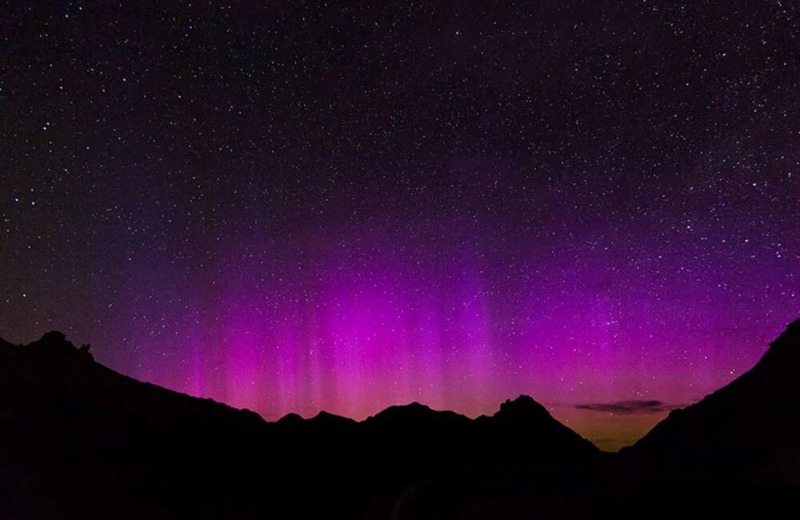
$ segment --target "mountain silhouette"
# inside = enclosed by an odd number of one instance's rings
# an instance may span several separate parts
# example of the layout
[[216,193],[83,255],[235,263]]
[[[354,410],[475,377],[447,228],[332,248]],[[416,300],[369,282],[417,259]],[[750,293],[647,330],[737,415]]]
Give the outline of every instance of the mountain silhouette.
[[768,485],[800,485],[800,318],[791,324],[771,345],[760,361],[750,370],[729,384],[687,408],[672,411],[669,416],[633,446],[624,450],[622,456],[637,460],[660,478],[682,478],[714,483]]
[[510,468],[539,468],[564,462],[594,459],[600,450],[552,418],[545,408],[526,395],[505,403],[495,415],[474,420],[453,412],[435,410],[418,403],[391,407],[361,422],[323,412],[308,420],[294,413],[269,423],[254,412],[235,409],[208,399],[195,398],[124,376],[94,361],[88,346],[76,348],[60,332],[52,332],[23,347],[0,340],[0,517],[15,519],[82,518],[329,518],[333,517],[388,518],[399,498],[421,483],[454,475]]
[[[598,451],[594,445],[561,423],[552,419],[548,411],[531,397],[523,395],[514,400],[508,400],[501,404],[499,411],[490,417],[481,417],[476,420],[483,428],[488,441],[485,445],[493,449],[493,456],[497,456],[510,462],[516,460],[526,465],[536,462],[545,462],[551,459],[550,453],[571,453],[580,458],[594,454]],[[563,458],[556,455],[556,459]]]
[[[533,465],[528,472],[507,468],[500,472],[485,469],[429,482],[404,496],[395,509],[395,519],[574,518],[687,518],[730,517],[777,518],[796,507],[796,498],[800,492],[800,320],[796,320],[775,340],[754,369],[694,405],[673,412],[635,445],[619,453],[560,462],[557,466]],[[504,404],[493,419],[522,407],[529,411],[522,416],[528,420],[543,412],[529,397]]]
[[618,454],[601,453],[595,446],[553,418],[543,406],[527,395],[503,402],[495,414],[472,419],[451,411],[438,411],[419,403],[392,406],[360,422],[324,412],[308,419],[292,413],[270,423],[254,412],[175,392],[119,374],[95,361],[88,345],[77,348],[60,333],[51,332],[27,346],[15,345],[0,339],[0,519],[176,518],[359,518],[363,519],[608,518],[735,516],[773,517],[793,505],[800,489],[800,320],[796,320],[776,339],[753,369],[692,406],[674,411],[636,444]]

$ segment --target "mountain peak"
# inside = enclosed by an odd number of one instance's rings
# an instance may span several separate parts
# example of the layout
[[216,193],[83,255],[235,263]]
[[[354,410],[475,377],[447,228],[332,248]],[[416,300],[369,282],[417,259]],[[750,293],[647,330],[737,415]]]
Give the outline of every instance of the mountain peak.
[[405,405],[399,405],[408,409],[415,409],[419,410],[424,409],[428,410],[432,409],[428,406],[424,404],[415,401],[412,402]]
[[68,344],[71,346],[72,344],[66,340],[65,334],[59,331],[51,331],[44,334],[36,343],[57,344]]
[[332,414],[323,410],[309,420],[316,425],[331,426],[336,427],[346,425],[356,424],[356,421],[350,418]]
[[513,417],[537,415],[544,415],[549,416],[549,412],[539,403],[529,396],[525,395],[520,395],[513,400],[509,399],[501,403],[499,411],[493,416],[509,417]]
[[93,361],[94,359],[90,351],[90,345],[83,345],[79,348],[66,339],[65,334],[59,331],[51,331],[46,333],[37,341],[27,346],[42,359],[59,360],[71,359],[85,361]]
[[291,412],[287,414],[280,418],[277,422],[279,424],[299,424],[304,422],[305,420],[303,417],[296,413]]
[[404,420],[409,417],[418,417],[422,415],[426,416],[432,414],[434,410],[423,404],[414,401],[414,402],[406,404],[399,404],[385,408],[368,419],[377,419],[386,420],[387,416],[389,418]]

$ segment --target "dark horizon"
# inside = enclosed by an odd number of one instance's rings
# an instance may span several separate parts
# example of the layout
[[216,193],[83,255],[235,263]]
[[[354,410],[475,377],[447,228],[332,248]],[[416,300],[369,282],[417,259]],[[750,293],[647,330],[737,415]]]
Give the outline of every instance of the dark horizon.
[[[437,413],[442,412],[473,420],[495,416],[507,405],[531,401],[547,410],[548,414],[589,441],[602,451],[612,453],[633,445],[660,424],[670,412],[691,406],[722,389],[724,385],[689,403],[678,405],[655,400],[630,400],[607,403],[562,403],[556,404],[539,402],[536,397],[524,394],[509,397],[498,403],[493,412],[473,416],[460,413],[456,410],[442,409],[430,406],[426,403],[415,401],[393,404],[365,417],[350,417],[325,410],[317,410],[312,414],[306,414],[301,411],[291,411],[278,416],[264,414],[247,408],[239,408],[229,403],[219,402],[235,409],[255,413],[268,422],[276,423],[299,418],[305,421],[323,418],[339,418],[361,423],[396,409],[418,410],[422,408]],[[563,417],[563,408],[573,410],[595,412],[587,415],[599,418],[605,415],[611,415],[628,424],[628,433],[632,430],[631,423],[643,429],[640,435],[629,438],[597,438],[587,434],[581,428],[575,429]],[[56,343],[62,342],[70,348],[85,354],[91,354],[91,359],[96,362],[90,344],[83,344],[80,348],[59,331],[50,331],[37,340],[27,345],[23,343],[16,344],[6,341],[0,334],[0,347],[27,348],[36,343],[47,342],[47,338],[55,338]],[[788,334],[791,325],[797,329],[800,325],[800,318],[787,325],[784,335]],[[588,419],[588,432],[595,431],[591,428],[598,428]],[[181,394],[181,391],[158,385],[162,389]],[[755,365],[743,373],[753,371]]]
[[[496,413],[473,420],[449,411],[435,411],[423,405],[393,406],[360,423],[325,413],[307,421],[292,415],[269,423],[255,413],[183,394],[119,374],[96,362],[88,345],[77,347],[56,331],[24,346],[0,341],[0,501],[0,516],[16,520],[127,518],[314,518],[393,519],[632,518],[706,517],[714,513],[725,516],[771,518],[781,516],[795,502],[800,483],[800,322],[798,318],[770,343],[768,351],[750,371],[696,404],[677,410],[633,446],[613,455],[604,452],[553,418],[543,406],[527,395],[503,402]],[[663,406],[658,401],[614,403],[615,412]]]
[[[400,402],[392,404],[364,417],[352,417],[335,413],[328,410],[316,410],[309,412],[301,410],[289,411],[284,414],[268,414],[222,401],[215,401],[236,409],[254,412],[268,422],[276,423],[285,418],[295,416],[307,420],[326,415],[344,418],[360,423],[392,408],[401,408],[421,406],[436,412],[451,412],[470,419],[491,416],[498,412],[502,404],[525,398],[532,399],[546,408],[549,414],[567,426],[573,428],[561,418],[560,409],[587,410],[597,412],[594,416],[599,417],[603,414],[619,415],[624,420],[636,419],[640,415],[645,417],[644,425],[647,429],[637,437],[621,439],[617,438],[594,438],[577,429],[576,431],[600,449],[607,452],[615,452],[623,447],[632,445],[672,410],[680,407],[657,401],[625,401],[613,403],[551,403],[539,402],[534,395],[520,394],[515,396],[509,396],[495,404],[494,411],[484,414],[472,415],[460,413],[459,411],[431,406],[427,403],[418,401]],[[16,347],[22,347],[39,340],[17,343],[9,342],[0,334],[0,346],[5,342]],[[63,336],[77,348],[77,344],[60,331],[50,331],[39,338],[52,334]],[[184,393],[179,390],[150,382],[162,388],[173,392]],[[119,372],[123,376],[133,377],[131,375]],[[89,351],[94,355],[95,351],[92,347]],[[206,397],[188,394],[193,397]]]

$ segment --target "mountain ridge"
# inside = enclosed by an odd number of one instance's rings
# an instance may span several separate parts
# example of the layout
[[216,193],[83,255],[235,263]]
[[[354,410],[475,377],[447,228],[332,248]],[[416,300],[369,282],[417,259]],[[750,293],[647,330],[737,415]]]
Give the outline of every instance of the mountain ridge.
[[[472,422],[482,418],[500,418],[513,415],[530,414],[552,419],[552,416],[546,408],[528,395],[521,394],[512,399],[506,399],[492,415],[473,418],[452,410],[439,410],[422,403],[414,401],[408,403],[391,405],[370,416],[359,420],[322,410],[312,417],[306,418],[295,412],[290,412],[270,422],[257,412],[244,408],[239,408],[211,398],[192,396],[157,384],[139,380],[114,370],[94,360],[87,344],[79,348],[66,339],[65,334],[59,331],[51,331],[44,334],[39,340],[26,344],[13,344],[0,337],[0,349],[23,349],[45,361],[49,365],[58,361],[71,363],[94,362],[96,366],[127,380],[168,392],[172,395],[178,395],[211,403],[233,410],[258,415],[266,423],[270,424],[315,421],[346,421],[360,424],[396,414],[409,415],[424,413],[457,416]],[[4,353],[0,352],[0,361]],[[75,368],[74,363],[70,368]]]
[[712,512],[726,499],[726,510],[735,513],[748,506],[754,514],[763,514],[765,499],[773,509],[791,502],[800,483],[800,322],[796,319],[770,346],[756,365],[729,384],[686,408],[676,410],[634,445],[616,454],[605,453],[551,416],[545,407],[525,394],[502,402],[495,414],[471,418],[448,410],[438,411],[417,402],[391,406],[359,422],[323,411],[308,419],[291,413],[271,423],[250,410],[240,410],[212,400],[192,397],[120,374],[95,361],[88,345],[76,347],[55,331],[28,345],[14,345],[0,338],[0,516],[13,519],[84,518],[259,518],[265,515],[292,518],[486,518],[480,507],[507,512],[508,518],[535,514],[562,518],[565,507],[573,518],[640,517],[669,490],[671,500],[662,507],[660,518],[678,514],[697,503]]
[[[409,485],[455,472],[528,467],[596,457],[600,450],[544,412],[528,396],[516,405],[503,404],[502,419],[475,420],[451,411],[438,411],[418,403],[393,406],[359,422],[323,411],[308,420],[291,413],[271,423],[252,411],[180,393],[115,372],[94,360],[88,346],[76,347],[60,332],[50,332],[26,346],[0,342],[0,470],[0,490],[19,489],[21,493],[0,492],[0,516],[5,518],[102,518],[119,516],[119,504],[125,504],[131,518],[173,518],[170,509],[181,505],[183,516],[193,516],[206,509],[222,508],[227,512],[244,507],[245,518],[287,508],[301,508],[292,517],[316,516],[329,509],[340,512],[387,500],[386,509]],[[38,508],[31,517],[30,503],[49,504],[59,512],[50,515]],[[264,506],[260,497],[269,489],[270,502]],[[513,435],[508,432],[519,425],[524,427]],[[94,517],[81,513],[89,506]]]

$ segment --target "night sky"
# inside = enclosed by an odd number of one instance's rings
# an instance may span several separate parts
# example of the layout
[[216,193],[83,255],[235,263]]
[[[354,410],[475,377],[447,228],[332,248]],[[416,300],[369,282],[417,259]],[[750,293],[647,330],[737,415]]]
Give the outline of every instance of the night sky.
[[322,409],[361,419],[389,405],[417,401],[474,416],[495,411],[501,401],[525,392],[547,406],[556,417],[608,450],[636,439],[673,407],[690,403],[747,371],[800,308],[800,7],[793,1],[649,1],[613,2],[191,2],[5,2],[0,17],[0,336],[12,342],[30,342],[51,329],[63,330],[74,343],[91,343],[97,360],[134,377],[257,411],[271,420],[291,411],[310,417]]

